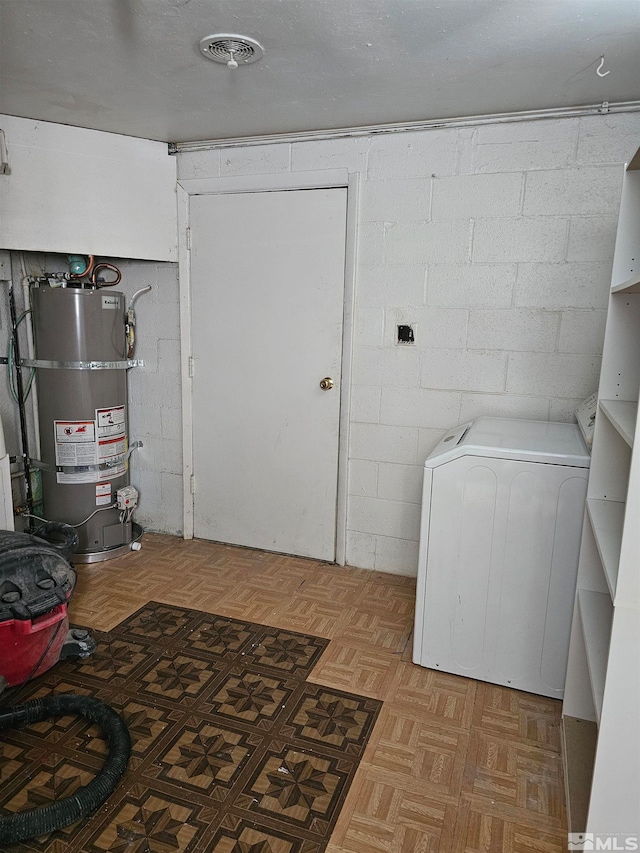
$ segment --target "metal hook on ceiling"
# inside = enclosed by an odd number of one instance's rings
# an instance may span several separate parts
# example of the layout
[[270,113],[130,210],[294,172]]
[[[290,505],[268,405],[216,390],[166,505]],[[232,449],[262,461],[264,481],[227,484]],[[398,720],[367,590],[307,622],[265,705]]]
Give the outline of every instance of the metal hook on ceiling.
[[599,77],[603,77],[607,76],[610,72],[609,70],[604,72],[601,71],[605,61],[605,58],[603,54],[601,57],[600,63],[596,71]]

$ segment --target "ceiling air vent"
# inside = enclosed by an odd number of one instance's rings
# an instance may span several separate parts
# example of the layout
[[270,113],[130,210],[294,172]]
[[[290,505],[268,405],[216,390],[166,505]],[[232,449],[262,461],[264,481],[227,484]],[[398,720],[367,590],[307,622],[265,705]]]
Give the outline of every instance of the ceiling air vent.
[[259,42],[249,37],[233,34],[213,34],[202,39],[199,44],[200,51],[207,58],[217,62],[226,64],[229,68],[236,68],[241,64],[250,64],[260,59],[264,53],[264,49]]

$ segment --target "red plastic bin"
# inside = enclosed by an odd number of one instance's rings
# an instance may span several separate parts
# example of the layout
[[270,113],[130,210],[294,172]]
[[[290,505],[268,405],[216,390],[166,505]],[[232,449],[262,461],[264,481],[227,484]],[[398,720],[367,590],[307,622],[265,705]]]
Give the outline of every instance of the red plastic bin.
[[0,656],[2,674],[6,680],[8,686],[13,686],[21,683],[46,671],[57,662],[69,628],[67,608],[67,603],[56,606],[47,613],[32,620],[11,619],[0,622]]

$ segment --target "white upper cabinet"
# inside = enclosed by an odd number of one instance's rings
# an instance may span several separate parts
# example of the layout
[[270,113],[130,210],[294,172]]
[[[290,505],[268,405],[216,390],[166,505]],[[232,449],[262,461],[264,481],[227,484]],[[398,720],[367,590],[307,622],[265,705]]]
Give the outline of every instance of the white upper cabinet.
[[0,175],[0,249],[81,254],[169,261],[177,260],[176,158],[169,155],[165,143],[9,116],[0,115],[0,125],[6,144],[8,171]]

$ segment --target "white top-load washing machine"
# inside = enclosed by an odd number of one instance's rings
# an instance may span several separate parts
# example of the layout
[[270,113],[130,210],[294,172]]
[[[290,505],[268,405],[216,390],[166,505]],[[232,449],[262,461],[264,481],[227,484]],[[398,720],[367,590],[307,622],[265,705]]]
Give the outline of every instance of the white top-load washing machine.
[[569,424],[483,417],[450,430],[425,462],[413,657],[417,664],[552,697],[563,697],[580,541],[590,456],[576,424]]

